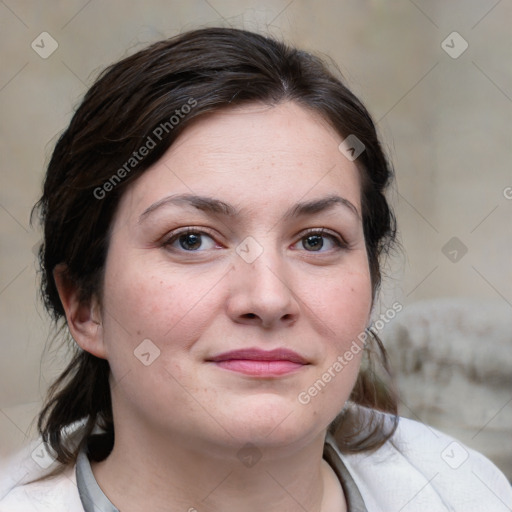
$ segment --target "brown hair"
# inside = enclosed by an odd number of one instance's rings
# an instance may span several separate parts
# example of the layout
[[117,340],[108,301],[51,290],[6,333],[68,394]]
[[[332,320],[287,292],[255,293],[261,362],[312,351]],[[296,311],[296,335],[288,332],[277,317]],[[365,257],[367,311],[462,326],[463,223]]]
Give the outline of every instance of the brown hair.
[[[102,277],[109,241],[109,229],[120,198],[126,188],[161,157],[191,121],[206,113],[245,103],[258,102],[274,105],[284,101],[293,101],[320,114],[342,136],[355,135],[364,145],[365,150],[356,160],[362,175],[362,218],[374,299],[380,286],[381,276],[379,259],[395,240],[395,221],[384,194],[392,176],[392,171],[381,148],[373,121],[364,106],[321,59],[262,35],[237,29],[207,28],[188,32],[156,43],[104,70],[85,96],[67,128],[58,140],[47,170],[42,197],[36,205],[44,228],[44,240],[39,253],[42,278],[41,289],[45,305],[56,323],[65,328],[65,314],[52,273],[57,265],[65,263],[67,275],[78,287],[82,301],[87,302],[93,297],[101,298]],[[50,389],[47,400],[38,420],[39,432],[63,464],[73,463],[82,444],[91,441],[94,427],[98,425],[105,431],[94,457],[99,460],[107,456],[113,444],[114,434],[108,362],[76,347],[71,362]],[[351,396],[353,403],[389,412],[395,420],[390,428],[374,417],[369,421],[345,414],[330,426],[343,450],[353,452],[376,449],[390,437],[396,427],[396,401],[388,386],[382,384],[370,363],[362,368]],[[387,369],[384,349],[378,337],[374,336],[382,366]],[[152,146],[142,159],[133,155],[143,146]],[[69,436],[69,427],[80,424],[73,436]],[[359,434],[367,429],[363,440]]]

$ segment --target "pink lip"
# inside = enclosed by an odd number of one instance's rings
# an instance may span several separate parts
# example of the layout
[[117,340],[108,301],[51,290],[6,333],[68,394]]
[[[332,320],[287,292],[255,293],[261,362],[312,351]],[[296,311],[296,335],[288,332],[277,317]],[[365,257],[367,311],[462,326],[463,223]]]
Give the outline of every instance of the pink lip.
[[287,349],[278,349],[267,351],[253,348],[245,349],[226,352],[210,358],[209,361],[214,363],[218,366],[225,369],[254,376],[277,376],[287,374],[296,371],[309,363],[297,353]]

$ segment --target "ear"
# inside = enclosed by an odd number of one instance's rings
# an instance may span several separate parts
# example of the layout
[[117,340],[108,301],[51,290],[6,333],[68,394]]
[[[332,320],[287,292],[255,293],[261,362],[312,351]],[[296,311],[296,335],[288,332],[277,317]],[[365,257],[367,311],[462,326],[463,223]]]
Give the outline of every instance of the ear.
[[76,285],[70,278],[65,264],[59,264],[54,268],[53,275],[62,305],[65,311],[68,328],[73,338],[80,347],[84,350],[99,358],[107,359],[103,336],[102,322],[100,309],[97,298],[92,298],[88,303],[79,303],[79,291]]

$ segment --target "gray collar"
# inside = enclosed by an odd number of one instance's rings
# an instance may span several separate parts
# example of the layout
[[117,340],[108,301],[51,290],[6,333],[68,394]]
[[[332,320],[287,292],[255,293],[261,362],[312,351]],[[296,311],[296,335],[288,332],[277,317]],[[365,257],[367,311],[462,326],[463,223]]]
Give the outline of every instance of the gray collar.
[[366,506],[358,488],[352,476],[345,465],[342,459],[341,453],[332,434],[328,432],[324,444],[323,457],[328,463],[336,474],[340,482],[344,492],[347,503],[347,512],[368,512]]
[[120,512],[110,501],[99,486],[93,474],[89,460],[83,448],[78,455],[76,467],[76,478],[79,495],[85,512]]
[[[113,505],[100,488],[93,474],[89,460],[83,448],[79,453],[76,466],[76,476],[79,495],[85,512],[119,512],[119,510]],[[365,504],[356,484],[342,460],[333,437],[328,432],[324,448],[324,458],[334,470],[339,479],[346,497],[348,507],[348,512],[368,512]]]

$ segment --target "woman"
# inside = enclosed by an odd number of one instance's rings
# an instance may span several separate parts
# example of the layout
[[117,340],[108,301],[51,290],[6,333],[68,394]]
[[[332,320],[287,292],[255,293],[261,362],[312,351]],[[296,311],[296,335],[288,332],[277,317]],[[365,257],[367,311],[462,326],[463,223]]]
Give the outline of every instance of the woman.
[[370,116],[357,98],[317,58],[263,36],[235,29],[203,29],[160,42],[108,68],[89,91],[54,150],[39,205],[45,240],[40,253],[44,302],[56,321],[64,321],[77,347],[75,358],[53,387],[39,419],[40,432],[57,462],[51,474],[12,489],[0,503],[0,510],[103,511],[257,511],[509,510],[512,494],[504,477],[487,459],[426,426],[396,417],[396,402],[363,355],[377,352],[371,346],[370,313],[380,285],[379,258],[394,240],[394,220],[384,194],[392,176]]

